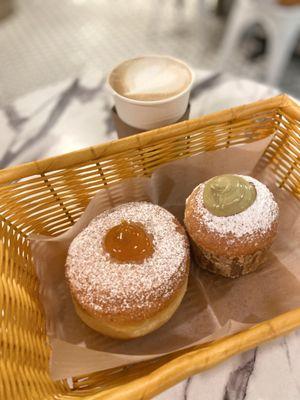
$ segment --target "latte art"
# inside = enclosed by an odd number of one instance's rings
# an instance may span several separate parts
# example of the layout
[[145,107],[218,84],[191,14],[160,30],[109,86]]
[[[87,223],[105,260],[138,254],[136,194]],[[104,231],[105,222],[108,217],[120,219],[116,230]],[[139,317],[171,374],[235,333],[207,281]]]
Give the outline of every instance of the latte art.
[[215,177],[211,179],[206,183],[203,194],[204,207],[213,214],[217,216],[228,216],[240,213],[250,207],[254,202],[256,198],[256,190],[254,185],[239,176],[226,174]]
[[110,75],[109,82],[112,88],[119,94],[125,97],[136,100],[148,101],[163,100],[178,95],[187,89],[191,83],[192,79],[191,72],[185,64],[172,58],[161,56],[146,56],[129,60],[124,62],[114,69]]

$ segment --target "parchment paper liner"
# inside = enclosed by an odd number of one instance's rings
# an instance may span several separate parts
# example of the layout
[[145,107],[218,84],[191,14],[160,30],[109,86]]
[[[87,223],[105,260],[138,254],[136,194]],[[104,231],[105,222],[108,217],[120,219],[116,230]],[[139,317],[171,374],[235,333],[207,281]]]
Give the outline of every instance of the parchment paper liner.
[[[32,251],[40,283],[40,297],[46,313],[47,330],[52,348],[51,371],[53,380],[128,364],[148,359],[232,334],[264,320],[300,306],[300,251],[299,247],[300,229],[300,203],[288,193],[276,188],[274,175],[267,169],[258,172],[254,168],[269,140],[265,140],[233,148],[206,153],[194,157],[173,162],[157,169],[151,178],[136,178],[124,181],[98,192],[76,224],[68,231],[57,237],[31,236]],[[280,207],[280,218],[279,233],[270,253],[269,260],[263,269],[237,280],[232,280],[216,276],[206,272],[194,264],[190,277],[188,291],[181,305],[171,320],[158,330],[144,337],[128,341],[120,341],[105,337],[87,327],[76,315],[64,278],[64,265],[68,247],[72,239],[88,224],[91,219],[105,209],[127,201],[149,200],[166,208],[182,220],[185,200],[195,186],[206,179],[221,173],[232,173],[251,174],[267,184],[274,193]]]

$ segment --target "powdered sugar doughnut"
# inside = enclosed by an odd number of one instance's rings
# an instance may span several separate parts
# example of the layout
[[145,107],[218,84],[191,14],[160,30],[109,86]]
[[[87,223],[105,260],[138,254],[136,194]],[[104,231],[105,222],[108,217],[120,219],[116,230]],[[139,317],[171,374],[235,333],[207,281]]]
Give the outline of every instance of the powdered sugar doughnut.
[[[159,327],[170,318],[177,308],[181,301],[186,289],[189,266],[189,247],[187,238],[184,230],[175,217],[166,210],[156,205],[146,202],[131,202],[115,207],[100,214],[74,239],[69,248],[66,264],[66,276],[70,289],[77,313],[89,326],[107,335],[120,338],[127,338],[141,336]],[[135,231],[138,226],[137,237],[140,238],[140,229],[151,239],[152,253],[142,261],[127,262],[116,260],[113,253],[109,253],[105,246],[107,235],[116,227],[122,227],[121,223],[128,223]],[[118,233],[117,240],[123,250],[127,250],[133,243],[132,239],[127,243],[122,234]],[[131,248],[134,254],[135,248]]]

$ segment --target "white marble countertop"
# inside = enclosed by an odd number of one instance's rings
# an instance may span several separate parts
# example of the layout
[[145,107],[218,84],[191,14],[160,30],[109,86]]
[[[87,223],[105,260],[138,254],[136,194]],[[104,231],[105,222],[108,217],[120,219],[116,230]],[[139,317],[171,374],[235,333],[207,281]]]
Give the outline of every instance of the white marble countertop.
[[[0,163],[2,168],[24,162],[71,151],[116,138],[116,134],[110,117],[111,101],[105,89],[105,79],[99,72],[90,70],[80,77],[68,80],[27,95],[0,110]],[[245,400],[300,400],[300,329],[289,335],[232,358],[210,370],[189,378],[157,396],[155,400]],[[197,71],[195,86],[191,98],[191,117],[194,117],[271,96],[277,94],[276,90],[253,82],[222,75],[216,77],[210,72]]]

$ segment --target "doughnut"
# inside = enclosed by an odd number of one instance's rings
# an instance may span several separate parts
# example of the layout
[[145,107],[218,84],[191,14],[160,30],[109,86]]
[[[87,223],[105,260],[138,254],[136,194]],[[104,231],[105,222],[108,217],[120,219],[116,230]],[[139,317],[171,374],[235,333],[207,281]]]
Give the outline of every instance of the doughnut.
[[257,270],[266,260],[267,251],[271,245],[277,233],[279,213],[278,206],[272,194],[264,184],[249,176],[224,174],[213,178],[197,186],[186,200],[184,223],[190,238],[193,254],[202,268],[225,277],[236,278]]
[[174,314],[186,292],[190,260],[188,239],[184,229],[171,213],[159,206],[148,202],[129,202],[105,211],[95,217],[85,229],[74,238],[69,248],[66,263],[65,274],[76,311],[79,317],[91,328],[103,334],[114,338],[129,339],[145,335],[160,327]]

